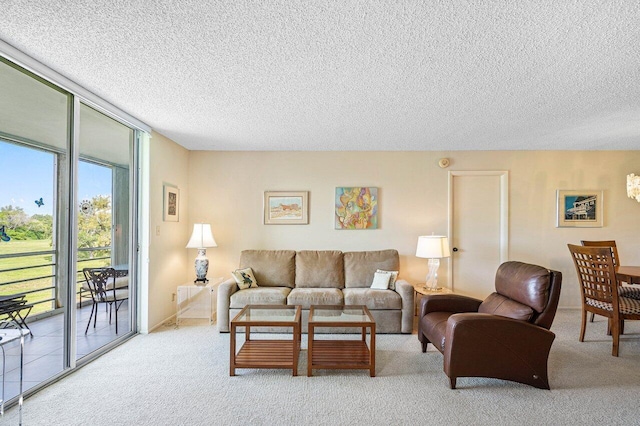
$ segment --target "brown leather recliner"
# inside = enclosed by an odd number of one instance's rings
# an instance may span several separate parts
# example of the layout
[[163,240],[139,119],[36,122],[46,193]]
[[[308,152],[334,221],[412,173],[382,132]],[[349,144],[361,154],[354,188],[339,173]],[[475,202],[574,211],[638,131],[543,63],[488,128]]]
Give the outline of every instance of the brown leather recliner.
[[502,263],[498,269],[495,281],[495,291],[483,301],[455,294],[436,294],[423,296],[418,325],[418,337],[422,344],[422,351],[426,353],[427,343],[432,343],[444,356],[444,371],[450,380],[450,387],[455,390],[457,377],[490,377],[524,383],[538,388],[549,389],[547,370],[547,360],[555,334],[549,331],[557,309],[562,279],[561,273],[535,265],[512,261]]

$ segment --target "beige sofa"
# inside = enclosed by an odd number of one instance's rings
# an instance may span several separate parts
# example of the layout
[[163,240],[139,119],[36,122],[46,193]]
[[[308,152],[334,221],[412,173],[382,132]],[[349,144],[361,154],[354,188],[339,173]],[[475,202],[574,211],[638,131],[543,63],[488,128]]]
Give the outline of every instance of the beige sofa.
[[398,279],[395,284],[395,290],[370,289],[376,269],[391,271],[399,271],[399,256],[396,250],[367,251],[361,252],[321,251],[261,250],[246,250],[241,253],[239,268],[252,268],[259,287],[240,290],[233,278],[224,282],[219,286],[217,301],[217,322],[219,331],[228,333],[231,319],[247,304],[287,305],[298,305],[302,306],[303,332],[307,331],[309,309],[310,305],[366,305],[376,320],[376,333],[411,333],[413,328],[414,294],[412,286],[406,281]]

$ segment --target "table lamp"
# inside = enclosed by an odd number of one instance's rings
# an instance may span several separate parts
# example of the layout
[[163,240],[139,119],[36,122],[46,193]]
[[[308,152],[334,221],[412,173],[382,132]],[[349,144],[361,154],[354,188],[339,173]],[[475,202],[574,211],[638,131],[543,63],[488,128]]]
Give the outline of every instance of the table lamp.
[[195,260],[195,270],[197,278],[194,282],[197,285],[205,285],[209,282],[206,276],[208,271],[209,261],[206,255],[206,248],[211,247],[217,247],[217,245],[212,234],[211,227],[209,224],[195,223],[191,237],[186,246],[186,248],[198,248],[198,254]]
[[450,255],[448,237],[432,235],[430,236],[420,236],[417,243],[416,257],[425,258],[429,259],[428,262],[428,272],[426,276],[425,288],[432,290],[437,290],[437,273],[441,258],[449,257]]

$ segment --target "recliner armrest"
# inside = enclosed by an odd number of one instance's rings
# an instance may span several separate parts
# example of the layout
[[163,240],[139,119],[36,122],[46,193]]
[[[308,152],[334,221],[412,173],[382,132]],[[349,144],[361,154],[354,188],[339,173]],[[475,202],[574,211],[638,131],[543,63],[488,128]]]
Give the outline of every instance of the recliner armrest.
[[453,388],[457,377],[490,377],[526,383],[539,388],[549,389],[547,370],[548,355],[555,336],[553,332],[527,322],[489,314],[475,313],[459,313],[449,317],[445,336],[444,361],[444,371],[450,377]]
[[419,318],[423,317],[430,312],[452,312],[456,313],[473,312],[477,312],[478,309],[482,301],[477,299],[465,296],[453,294],[431,294],[422,296],[420,314]]

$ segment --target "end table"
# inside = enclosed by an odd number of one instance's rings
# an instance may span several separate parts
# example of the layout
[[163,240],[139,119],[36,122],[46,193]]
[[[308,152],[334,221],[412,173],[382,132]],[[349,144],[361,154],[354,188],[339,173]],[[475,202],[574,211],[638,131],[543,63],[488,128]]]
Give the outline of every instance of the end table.
[[427,288],[425,283],[414,283],[413,286],[414,290],[415,308],[415,315],[418,316],[418,299],[417,295],[444,294],[450,294],[455,293],[447,287],[441,287],[435,290]]
[[207,285],[200,286],[192,284],[181,285],[177,287],[176,312],[176,325],[179,325],[181,320],[185,319],[198,318],[208,319],[210,325],[213,324],[213,319],[216,312],[217,296],[217,290],[219,285],[224,279],[223,277],[211,278]]

